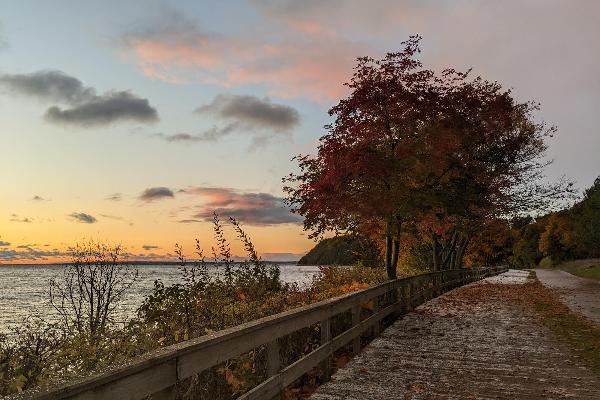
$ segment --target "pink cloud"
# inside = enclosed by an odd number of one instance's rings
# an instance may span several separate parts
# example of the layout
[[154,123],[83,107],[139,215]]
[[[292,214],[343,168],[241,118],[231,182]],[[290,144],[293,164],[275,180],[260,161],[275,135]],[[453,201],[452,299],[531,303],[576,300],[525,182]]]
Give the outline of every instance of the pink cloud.
[[241,222],[251,225],[272,225],[294,223],[299,223],[303,220],[300,216],[291,213],[288,207],[285,206],[283,199],[267,193],[255,193],[241,192],[227,188],[201,187],[194,187],[185,190],[186,193],[202,196],[205,201],[191,218],[180,222],[195,222],[208,221],[212,220],[214,211],[220,216],[226,218],[231,216]]
[[156,31],[128,34],[123,41],[126,55],[132,58],[146,76],[173,82],[196,81],[230,87],[249,85],[264,85],[269,94],[285,98],[304,97],[321,102],[331,102],[348,92],[343,83],[349,80],[356,58],[371,53],[369,47],[340,38],[321,29],[319,23],[299,22],[310,35],[283,35],[276,38],[251,36],[227,36],[207,33],[181,17],[176,18]]

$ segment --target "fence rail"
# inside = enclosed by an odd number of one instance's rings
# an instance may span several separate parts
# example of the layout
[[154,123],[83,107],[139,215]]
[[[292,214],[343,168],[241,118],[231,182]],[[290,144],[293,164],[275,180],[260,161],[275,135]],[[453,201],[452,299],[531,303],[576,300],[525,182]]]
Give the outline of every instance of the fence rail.
[[[387,282],[376,286],[267,317],[154,351],[108,373],[92,377],[76,383],[68,384],[39,393],[24,393],[24,397],[37,400],[64,399],[108,400],[117,399],[142,399],[150,396],[154,399],[173,399],[178,382],[260,346],[266,345],[268,379],[241,396],[243,400],[272,398],[280,393],[290,384],[321,363],[328,377],[330,360],[335,351],[351,343],[354,353],[360,352],[360,336],[371,328],[378,335],[381,320],[393,314],[398,315],[409,311],[428,300],[456,287],[504,272],[508,269],[503,266],[483,269],[465,269],[440,271]],[[277,339],[315,324],[320,324],[321,342],[319,347],[290,365],[281,366]],[[331,319],[337,315],[350,311],[352,316],[352,327],[332,338]],[[361,305],[383,296],[392,300],[364,319],[360,319]]]

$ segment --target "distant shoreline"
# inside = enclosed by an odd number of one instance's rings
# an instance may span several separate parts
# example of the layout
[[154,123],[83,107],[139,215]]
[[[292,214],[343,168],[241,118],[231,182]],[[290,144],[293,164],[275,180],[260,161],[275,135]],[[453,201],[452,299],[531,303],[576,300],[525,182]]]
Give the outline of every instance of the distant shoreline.
[[[117,262],[116,265],[130,265],[134,266],[155,265],[167,265],[180,266],[183,264],[178,261],[134,261],[128,262],[125,261],[121,262]],[[32,263],[28,264],[22,263],[17,264],[5,263],[0,263],[0,268],[4,267],[27,266],[61,266],[74,265],[70,262],[60,262],[58,263]],[[261,260],[261,262],[271,264],[297,264],[299,260],[281,261],[277,261]],[[205,264],[209,266],[222,264],[222,262],[209,261],[205,261]],[[193,261],[187,261],[182,265],[193,265],[198,262]],[[233,264],[241,264],[245,261],[234,261]]]

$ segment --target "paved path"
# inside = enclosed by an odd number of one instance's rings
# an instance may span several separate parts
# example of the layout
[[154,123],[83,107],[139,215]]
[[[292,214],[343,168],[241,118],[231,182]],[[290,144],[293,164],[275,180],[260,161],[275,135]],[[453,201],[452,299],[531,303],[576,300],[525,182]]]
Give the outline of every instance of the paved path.
[[[320,387],[310,399],[317,400],[452,399],[600,399],[600,379],[584,367],[543,328],[532,321],[522,310],[507,302],[490,300],[475,293],[478,283],[449,293],[427,303],[386,329],[381,337],[373,341],[357,356],[335,374],[330,382]],[[528,272],[510,271],[503,277],[490,279],[496,284],[517,283],[524,280]]]
[[600,281],[578,277],[567,272],[558,270],[540,269],[536,269],[536,274],[541,283],[550,288],[559,290],[561,300],[573,310],[600,324]]

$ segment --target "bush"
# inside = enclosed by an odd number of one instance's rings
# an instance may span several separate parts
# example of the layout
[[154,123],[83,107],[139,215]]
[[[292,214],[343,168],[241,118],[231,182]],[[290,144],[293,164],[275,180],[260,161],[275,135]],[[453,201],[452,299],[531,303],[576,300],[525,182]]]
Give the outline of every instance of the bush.
[[72,263],[64,267],[62,279],[52,279],[49,284],[50,290],[50,303],[59,315],[60,327],[68,334],[75,333],[93,340],[103,333],[110,326],[118,304],[122,301],[124,295],[137,279],[138,275],[138,269],[121,263],[121,246],[111,246],[91,241],[77,245],[72,251]]
[[320,267],[320,274],[313,278],[310,288],[314,300],[319,300],[336,296],[358,290],[366,288],[374,284],[381,283],[387,280],[386,270],[379,268],[373,268],[367,267],[361,264],[350,267],[324,266]]
[[24,390],[35,386],[47,378],[47,366],[53,363],[59,351],[63,338],[56,326],[48,324],[38,319],[26,319],[20,327],[16,329],[10,337],[6,335],[0,335],[0,395],[6,395]]

